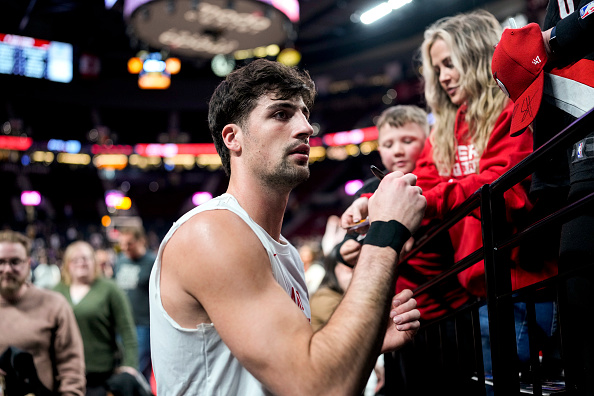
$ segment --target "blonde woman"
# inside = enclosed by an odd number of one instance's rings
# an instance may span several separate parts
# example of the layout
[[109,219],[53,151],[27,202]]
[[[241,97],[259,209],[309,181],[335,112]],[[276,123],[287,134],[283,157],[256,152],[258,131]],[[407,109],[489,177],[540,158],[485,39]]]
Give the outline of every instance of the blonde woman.
[[[491,74],[491,59],[502,32],[502,28],[494,16],[484,10],[440,19],[426,29],[421,49],[422,65],[426,100],[435,118],[434,126],[419,158],[414,173],[418,176],[417,185],[421,187],[427,200],[425,219],[440,219],[452,209],[462,203],[480,187],[495,180],[532,152],[532,136],[530,132],[514,138],[509,136],[513,108],[513,104],[498,87]],[[457,261],[480,248],[482,244],[479,213],[474,212],[449,230],[455,253],[453,258]],[[508,219],[512,223],[532,207],[528,197],[528,179],[506,193],[505,197]],[[480,297],[485,297],[484,267],[482,261],[459,275],[460,283],[471,293]],[[517,266],[512,269],[512,287],[517,288],[531,284],[555,273],[557,268],[553,264],[535,271],[525,271]],[[358,198],[342,216],[342,226],[347,227],[354,224],[367,214],[367,198]],[[510,259],[517,261],[517,250]]]
[[[115,372],[125,372],[138,377],[137,341],[134,324],[128,300],[124,294],[113,281],[101,277],[99,267],[96,262],[94,251],[91,245],[83,241],[75,241],[67,247],[64,254],[62,273],[62,282],[54,289],[64,295],[72,307],[83,339],[87,382],[87,395],[105,395],[106,382]],[[120,350],[115,337],[120,334],[123,346],[120,359]]]
[[[426,29],[421,49],[422,65],[426,101],[436,119],[414,171],[418,178],[417,185],[423,189],[427,202],[425,219],[440,219],[452,209],[458,206],[484,184],[491,183],[532,152],[532,134],[527,132],[518,137],[510,137],[513,104],[499,88],[491,74],[491,58],[503,30],[494,16],[484,10],[442,18]],[[459,222],[449,230],[454,252],[454,261],[458,261],[482,247],[480,213],[476,211]],[[556,274],[556,263],[533,263],[530,271],[524,270],[518,261],[518,249],[514,249],[509,259],[515,263],[511,268],[513,289],[521,288]],[[532,207],[528,194],[529,184],[527,180],[504,194],[507,218],[511,226]],[[479,297],[486,297],[484,266],[482,261],[457,275],[459,281],[468,292]],[[358,198],[342,216],[342,226],[352,225],[367,214],[367,198]],[[552,326],[552,303],[543,303],[537,314],[540,326],[549,336]],[[519,339],[525,336],[523,323],[525,316],[524,307],[517,305],[516,310],[516,333]],[[481,323],[484,344],[488,343],[487,311],[482,311]],[[521,361],[527,361],[527,343],[518,346]],[[485,370],[490,371],[489,348],[485,345]]]
[[[499,88],[491,75],[491,58],[502,31],[498,21],[490,14],[483,11],[441,19],[427,29],[421,49],[426,99],[435,116],[436,122],[417,167],[418,185],[425,189],[428,206],[425,217],[440,218],[450,210],[463,202],[482,185],[492,182],[532,152],[532,133],[528,132],[519,137],[511,137],[510,132],[513,104]],[[482,247],[480,213],[473,213],[450,229],[455,262]],[[519,248],[510,253],[512,289],[524,287],[554,275],[557,271],[555,263],[531,263],[531,270],[525,270],[518,257]],[[525,215],[532,205],[528,198],[528,179],[504,194],[508,222],[513,228],[521,215]],[[480,262],[458,275],[460,283],[471,293],[480,297],[486,297],[484,263]],[[517,345],[520,362],[527,363],[529,358],[525,303],[516,303],[514,309]],[[551,336],[554,329],[553,302],[543,302],[536,305],[537,322],[545,336]],[[480,309],[480,317],[483,346],[484,368],[489,374],[491,366],[486,305]]]
[[[499,88],[491,75],[491,59],[502,32],[501,26],[493,15],[484,10],[441,19],[426,30],[421,50],[426,101],[435,115],[435,124],[415,172],[419,179],[419,185],[424,189],[428,204],[425,216],[431,218],[441,218],[450,210],[463,202],[482,185],[492,182],[532,152],[532,136],[529,132],[519,137],[509,137],[513,104]],[[449,231],[455,251],[455,261],[459,260],[482,246],[480,220],[478,214],[466,218]],[[520,213],[524,213],[532,207],[528,197],[528,185],[527,180],[505,193],[505,202],[508,212],[508,219],[512,224]],[[471,293],[481,297],[485,297],[484,264],[480,262],[459,275],[460,282]],[[537,271],[524,271],[518,266],[512,271],[512,287],[516,289],[534,283],[555,273],[555,266],[551,266]],[[510,258],[517,262],[517,249]]]

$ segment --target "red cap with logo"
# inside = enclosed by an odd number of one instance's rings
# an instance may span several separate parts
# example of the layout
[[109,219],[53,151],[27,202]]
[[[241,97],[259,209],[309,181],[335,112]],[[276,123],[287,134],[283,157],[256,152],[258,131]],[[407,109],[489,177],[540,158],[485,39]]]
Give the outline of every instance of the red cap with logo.
[[539,24],[532,23],[518,29],[505,29],[500,40],[495,49],[492,61],[492,70],[493,76],[500,87],[514,103],[514,107],[510,132],[512,136],[520,135],[532,123],[538,112],[543,94],[544,74],[543,70],[547,61],[547,57]]

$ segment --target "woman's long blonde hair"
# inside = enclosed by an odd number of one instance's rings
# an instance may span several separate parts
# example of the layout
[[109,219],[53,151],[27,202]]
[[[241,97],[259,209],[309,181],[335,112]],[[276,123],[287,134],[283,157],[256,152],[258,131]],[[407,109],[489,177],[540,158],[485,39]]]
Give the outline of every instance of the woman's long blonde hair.
[[81,247],[89,249],[92,254],[92,258],[94,267],[94,276],[92,280],[94,280],[101,276],[101,270],[97,264],[95,256],[95,251],[93,247],[88,243],[84,241],[76,241],[67,246],[63,256],[63,263],[61,271],[62,279],[63,283],[69,286],[72,284],[72,279],[69,268],[75,249]]
[[435,117],[435,125],[430,137],[433,148],[433,159],[440,174],[447,177],[451,175],[457,149],[454,125],[458,106],[454,105],[439,83],[439,78],[431,62],[430,51],[436,40],[441,39],[449,46],[453,65],[460,74],[459,86],[465,91],[467,104],[466,121],[469,126],[468,138],[472,141],[480,159],[487,144],[497,119],[507,103],[507,98],[492,78],[491,69],[491,61],[495,46],[501,37],[502,29],[499,23],[492,14],[482,10],[440,19],[426,30],[421,48],[422,70],[425,86],[425,98]]

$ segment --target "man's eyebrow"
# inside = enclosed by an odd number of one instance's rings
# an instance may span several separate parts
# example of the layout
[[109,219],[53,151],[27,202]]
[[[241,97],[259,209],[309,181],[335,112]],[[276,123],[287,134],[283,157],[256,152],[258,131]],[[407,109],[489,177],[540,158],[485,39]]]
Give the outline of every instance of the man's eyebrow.
[[308,116],[309,116],[310,112],[308,107],[304,105],[305,106],[299,106],[291,102],[281,101],[283,102],[276,102],[271,104],[266,108],[269,110],[286,109],[290,109],[294,111],[301,109],[302,112]]

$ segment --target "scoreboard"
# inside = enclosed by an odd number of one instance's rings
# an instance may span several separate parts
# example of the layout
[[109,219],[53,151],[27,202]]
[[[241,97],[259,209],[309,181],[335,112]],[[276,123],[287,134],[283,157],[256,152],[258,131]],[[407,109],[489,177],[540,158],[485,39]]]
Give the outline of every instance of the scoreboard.
[[48,80],[65,83],[71,82],[73,75],[73,46],[67,43],[38,39],[22,36],[0,33],[0,73]]

